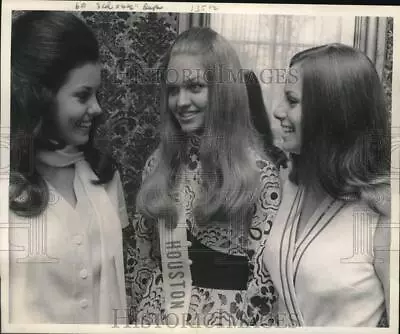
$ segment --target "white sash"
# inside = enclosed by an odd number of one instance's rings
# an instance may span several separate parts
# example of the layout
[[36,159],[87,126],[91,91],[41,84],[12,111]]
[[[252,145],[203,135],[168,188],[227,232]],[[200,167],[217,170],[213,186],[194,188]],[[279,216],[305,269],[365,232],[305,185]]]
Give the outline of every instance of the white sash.
[[160,247],[162,262],[163,285],[165,298],[165,314],[164,323],[176,326],[180,326],[186,324],[186,317],[188,313],[191,297],[191,291],[192,283],[191,276],[190,263],[188,252],[187,229],[184,209],[182,207],[182,211],[179,215],[179,220],[177,225],[173,228],[167,225],[166,220],[159,220],[160,236]]

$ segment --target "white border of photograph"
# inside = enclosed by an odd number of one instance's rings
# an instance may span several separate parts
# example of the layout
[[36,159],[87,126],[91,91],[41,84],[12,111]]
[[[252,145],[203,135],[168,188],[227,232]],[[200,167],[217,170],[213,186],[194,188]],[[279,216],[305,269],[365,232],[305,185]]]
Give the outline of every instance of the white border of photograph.
[[[398,165],[400,146],[400,72],[400,7],[391,6],[360,6],[324,5],[252,4],[188,3],[92,1],[42,1],[2,0],[1,37],[1,141],[0,172],[4,172],[7,168],[9,161],[9,151],[8,147],[10,112],[10,57],[11,35],[11,10],[36,10],[103,11],[167,12],[196,13],[255,13],[295,15],[330,16],[389,16],[394,18],[394,33],[392,100],[392,140],[397,146],[392,146],[392,161],[397,162],[392,168],[392,219],[391,284],[391,310],[390,314],[391,328],[332,328],[328,327],[280,328],[189,328],[172,328],[157,326],[147,328],[136,328],[134,324],[127,328],[120,324],[117,329],[111,325],[19,325],[8,323],[8,256],[7,251],[1,251],[1,323],[3,332],[26,332],[30,333],[39,332],[64,333],[69,332],[80,333],[104,332],[108,333],[119,332],[173,332],[202,331],[224,333],[241,333],[246,330],[255,333],[265,333],[265,330],[282,333],[286,332],[341,333],[398,333],[399,295],[399,242],[400,212],[399,208],[400,200],[399,172]],[[8,222],[8,177],[0,177],[0,184],[2,196],[0,200],[0,223]],[[8,244],[7,229],[0,228],[0,250]]]

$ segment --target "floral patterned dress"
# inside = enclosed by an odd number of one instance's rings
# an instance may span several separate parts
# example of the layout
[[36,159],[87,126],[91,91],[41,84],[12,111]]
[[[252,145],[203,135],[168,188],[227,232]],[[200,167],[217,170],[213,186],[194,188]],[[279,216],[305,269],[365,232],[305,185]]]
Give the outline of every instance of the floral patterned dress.
[[[259,171],[262,188],[260,195],[255,205],[250,230],[245,238],[242,230],[238,231],[232,225],[213,222],[201,226],[197,225],[192,213],[194,201],[201,191],[201,166],[198,157],[198,146],[193,144],[189,148],[189,161],[183,165],[180,174],[182,181],[182,191],[186,192],[187,201],[176,205],[185,205],[187,229],[196,240],[209,249],[226,254],[247,257],[249,269],[246,288],[241,290],[208,288],[192,285],[190,305],[186,319],[187,324],[193,326],[201,325],[206,326],[245,326],[269,324],[276,309],[277,296],[269,274],[261,265],[261,261],[257,262],[254,255],[262,244],[266,241],[281,199],[281,194],[278,170],[271,162],[259,159],[256,163]],[[163,289],[163,281],[157,223],[146,219],[140,214],[136,214],[133,224],[134,228],[136,245],[131,263],[132,269],[132,302],[134,310],[133,321],[137,324],[163,324],[162,319],[165,312]],[[143,174],[143,178],[149,176],[157,162],[157,149],[147,161]]]

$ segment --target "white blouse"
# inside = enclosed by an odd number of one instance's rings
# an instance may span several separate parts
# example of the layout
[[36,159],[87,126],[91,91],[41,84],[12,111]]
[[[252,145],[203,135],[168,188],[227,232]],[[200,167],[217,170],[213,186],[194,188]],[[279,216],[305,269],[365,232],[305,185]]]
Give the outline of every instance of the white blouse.
[[[100,302],[103,292],[100,288],[101,263],[101,230],[89,203],[80,179],[75,172],[74,189],[78,200],[75,209],[48,183],[51,196],[48,208],[37,218],[23,218],[10,211],[10,223],[16,226],[9,229],[9,240],[12,245],[20,246],[21,251],[10,251],[9,278],[10,322],[19,323],[111,323],[114,315],[110,314],[108,319],[102,319],[99,314]],[[129,223],[119,174],[115,173],[113,180],[108,184],[100,187],[99,191],[106,191],[110,207],[118,215],[120,222],[114,221],[109,224],[120,224],[123,229]],[[115,289],[107,298],[113,306],[118,304],[122,308],[126,308],[126,299],[115,304],[114,298],[126,287],[119,287],[124,280],[123,272],[114,268],[123,268],[123,263],[115,263],[115,261],[122,262],[122,254],[113,257],[111,253],[109,261],[113,261],[114,277],[108,277]],[[122,229],[116,227],[114,235],[106,235],[112,242],[122,244]]]
[[263,264],[269,271],[279,295],[280,318],[289,326],[347,326],[376,327],[384,312],[384,294],[382,285],[374,269],[373,239],[379,216],[364,202],[348,203],[335,200],[327,196],[305,226],[303,232],[295,239],[299,215],[298,207],[301,211],[301,190],[289,181],[284,186],[283,199],[263,254]]

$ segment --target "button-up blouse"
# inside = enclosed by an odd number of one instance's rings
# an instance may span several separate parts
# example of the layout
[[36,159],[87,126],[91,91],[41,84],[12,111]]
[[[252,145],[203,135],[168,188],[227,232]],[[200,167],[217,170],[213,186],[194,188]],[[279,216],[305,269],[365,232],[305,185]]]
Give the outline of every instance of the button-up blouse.
[[[10,221],[9,238],[11,245],[19,250],[11,252],[9,257],[10,307],[10,323],[95,323],[112,321],[99,318],[99,302],[103,293],[100,289],[101,262],[101,229],[88,203],[88,199],[79,177],[75,173],[74,182],[74,189],[77,199],[75,209],[48,183],[51,197],[47,208],[40,216],[33,218],[24,218],[10,212]],[[110,183],[103,186],[109,198],[110,204],[118,215],[120,221],[108,222],[112,224],[120,224],[123,229],[129,224],[122,187],[119,174],[115,173],[114,177]],[[106,236],[118,242],[122,242],[122,229],[115,230],[120,232],[113,236]],[[115,271],[115,277],[108,277],[117,286],[121,279]],[[123,264],[115,264],[114,268]],[[126,305],[126,301],[122,301],[122,305]],[[108,319],[113,319],[112,313]]]

